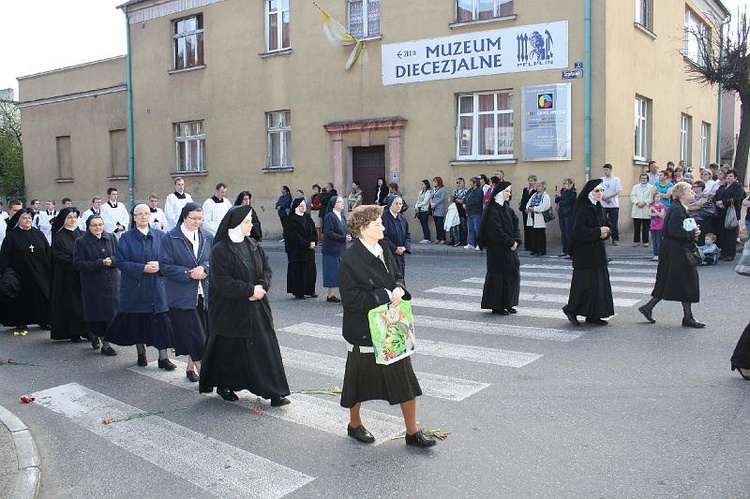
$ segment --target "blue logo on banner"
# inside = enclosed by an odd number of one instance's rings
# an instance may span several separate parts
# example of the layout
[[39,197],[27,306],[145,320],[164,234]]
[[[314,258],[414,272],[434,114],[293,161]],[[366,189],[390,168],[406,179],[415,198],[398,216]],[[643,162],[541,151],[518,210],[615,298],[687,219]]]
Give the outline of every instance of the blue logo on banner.
[[552,64],[553,55],[553,39],[548,30],[544,30],[544,35],[535,30],[530,34],[523,34],[517,35],[517,58],[518,66],[534,66],[539,65]]

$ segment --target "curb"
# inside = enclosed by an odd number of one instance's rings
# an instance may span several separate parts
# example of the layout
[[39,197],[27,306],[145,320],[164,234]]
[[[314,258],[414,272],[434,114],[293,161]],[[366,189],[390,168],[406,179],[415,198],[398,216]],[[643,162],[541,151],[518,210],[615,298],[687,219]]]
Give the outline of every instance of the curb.
[[32,435],[24,423],[12,413],[0,405],[0,421],[10,432],[15,446],[18,465],[18,473],[10,497],[14,499],[33,499],[37,494],[41,473],[39,456]]

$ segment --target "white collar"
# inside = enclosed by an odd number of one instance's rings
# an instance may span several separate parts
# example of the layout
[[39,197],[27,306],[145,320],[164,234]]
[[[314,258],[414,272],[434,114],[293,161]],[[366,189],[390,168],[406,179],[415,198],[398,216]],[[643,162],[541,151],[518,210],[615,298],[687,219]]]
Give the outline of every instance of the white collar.
[[383,249],[381,245],[376,242],[374,246],[375,247],[368,245],[364,238],[359,238],[365,248],[371,253],[375,256],[379,258],[382,258],[383,253]]
[[143,228],[143,229],[139,227],[136,226],[137,230],[140,232],[145,236],[147,236],[149,232],[149,227]]

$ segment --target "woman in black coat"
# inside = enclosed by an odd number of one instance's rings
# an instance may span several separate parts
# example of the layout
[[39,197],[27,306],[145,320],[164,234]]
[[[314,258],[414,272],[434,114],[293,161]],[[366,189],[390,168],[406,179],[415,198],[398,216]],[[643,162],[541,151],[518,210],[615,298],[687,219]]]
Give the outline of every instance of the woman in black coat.
[[402,277],[383,238],[382,208],[374,205],[363,205],[354,209],[348,216],[348,226],[355,240],[344,256],[340,271],[341,298],[344,311],[342,333],[347,343],[348,352],[341,398],[341,406],[350,409],[350,418],[347,430],[349,436],[363,443],[373,443],[376,438],[363,426],[360,414],[361,402],[369,400],[387,400],[391,405],[400,404],[406,427],[406,444],[422,447],[431,447],[436,442],[427,437],[418,429],[416,399],[422,392],[413,370],[410,356],[389,365],[376,364],[367,313],[372,309],[390,302],[391,306],[397,306],[402,299],[407,300],[411,299],[403,284]]
[[586,316],[586,322],[601,325],[609,324],[604,318],[614,315],[614,306],[607,264],[608,262],[604,241],[610,237],[611,230],[600,202],[604,191],[601,179],[594,179],[587,182],[576,200],[573,211],[571,252],[573,268],[568,304],[562,309],[568,320],[575,325],[580,325],[577,316]]
[[73,267],[80,273],[81,285],[81,293],[83,304],[83,315],[91,335],[91,342],[94,349],[101,347],[102,355],[116,356],[116,351],[112,348],[109,342],[102,342],[108,325],[119,309],[120,272],[117,267],[116,254],[117,240],[115,236],[104,231],[104,222],[100,215],[91,215],[86,221],[86,231],[83,236],[75,240],[73,251]]
[[410,234],[408,223],[401,212],[403,204],[403,199],[399,196],[390,196],[386,203],[386,208],[383,213],[382,218],[384,229],[384,240],[387,244],[402,277],[405,277],[405,254],[411,253]]
[[[252,224],[253,222],[252,232],[250,236],[252,238],[258,242],[262,242],[262,226],[260,221],[257,215],[256,210],[252,209]],[[240,192],[237,197],[234,203],[234,206],[251,205],[252,194],[247,190]]]
[[575,184],[571,178],[564,178],[563,185],[558,195],[556,196],[555,201],[558,205],[558,217],[561,234],[562,250],[561,258],[570,258],[570,249],[572,234],[572,214],[577,196]]
[[734,260],[736,255],[737,239],[737,228],[725,228],[724,223],[725,217],[728,209],[734,209],[738,222],[740,219],[740,214],[744,197],[744,191],[742,185],[738,180],[739,174],[737,170],[731,169],[725,175],[726,183],[718,189],[713,200],[717,209],[718,239],[717,243],[721,251],[721,260],[730,261]]
[[291,213],[292,197],[288,186],[282,186],[281,191],[281,195],[278,199],[275,206],[282,226],[282,232],[285,233],[288,220]]
[[653,307],[661,300],[680,301],[683,307],[682,327],[702,328],[706,325],[696,320],[692,314],[691,305],[700,301],[698,268],[692,264],[687,254],[696,246],[695,242],[700,232],[694,220],[688,216],[687,206],[694,200],[694,193],[690,184],[686,182],[678,182],[672,189],[673,200],[665,216],[656,279],[651,300],[645,305],[638,309],[651,324],[655,322],[652,316]]
[[225,400],[238,401],[235,391],[245,389],[260,397],[271,399],[271,406],[282,406],[290,403],[286,396],[290,394],[267,296],[272,274],[267,257],[261,247],[250,237],[252,226],[251,206],[231,207],[217,229],[210,257],[211,273],[209,287],[211,302],[208,312],[209,334],[202,365],[199,386],[200,392],[212,392],[215,386],[219,395]]
[[481,304],[481,309],[491,309],[494,314],[506,315],[518,312],[514,307],[518,305],[520,288],[520,265],[517,249],[521,241],[518,219],[511,207],[507,204],[511,196],[511,183],[504,181],[498,183],[493,190],[491,199],[483,213],[479,231],[479,247],[487,250],[487,268]]
[[78,227],[79,211],[71,207],[65,207],[55,217],[51,227],[52,241],[52,265],[53,269],[51,311],[51,340],[70,340],[74,342],[80,342],[83,336],[90,337],[84,320],[81,290],[80,274],[73,266],[73,252],[75,240],[83,234]]
[[292,205],[292,212],[287,222],[284,238],[285,242],[285,249],[288,258],[287,281],[287,293],[293,294],[298,299],[303,299],[307,296],[314,298],[318,296],[315,291],[317,271],[315,263],[315,248],[317,241],[317,232],[313,221],[306,211],[306,205],[303,198],[296,198]]
[[375,193],[374,204],[381,206],[385,206],[385,201],[389,193],[389,188],[385,181],[385,178],[381,177],[377,177],[377,182],[375,188]]

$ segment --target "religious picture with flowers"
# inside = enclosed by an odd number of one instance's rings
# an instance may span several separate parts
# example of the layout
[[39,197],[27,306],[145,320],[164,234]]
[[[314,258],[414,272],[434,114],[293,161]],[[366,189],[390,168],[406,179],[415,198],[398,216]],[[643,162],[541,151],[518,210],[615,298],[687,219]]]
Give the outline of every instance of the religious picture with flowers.
[[388,365],[414,354],[416,343],[411,305],[409,301],[403,300],[395,308],[385,304],[370,310],[368,314],[369,324],[377,364]]

